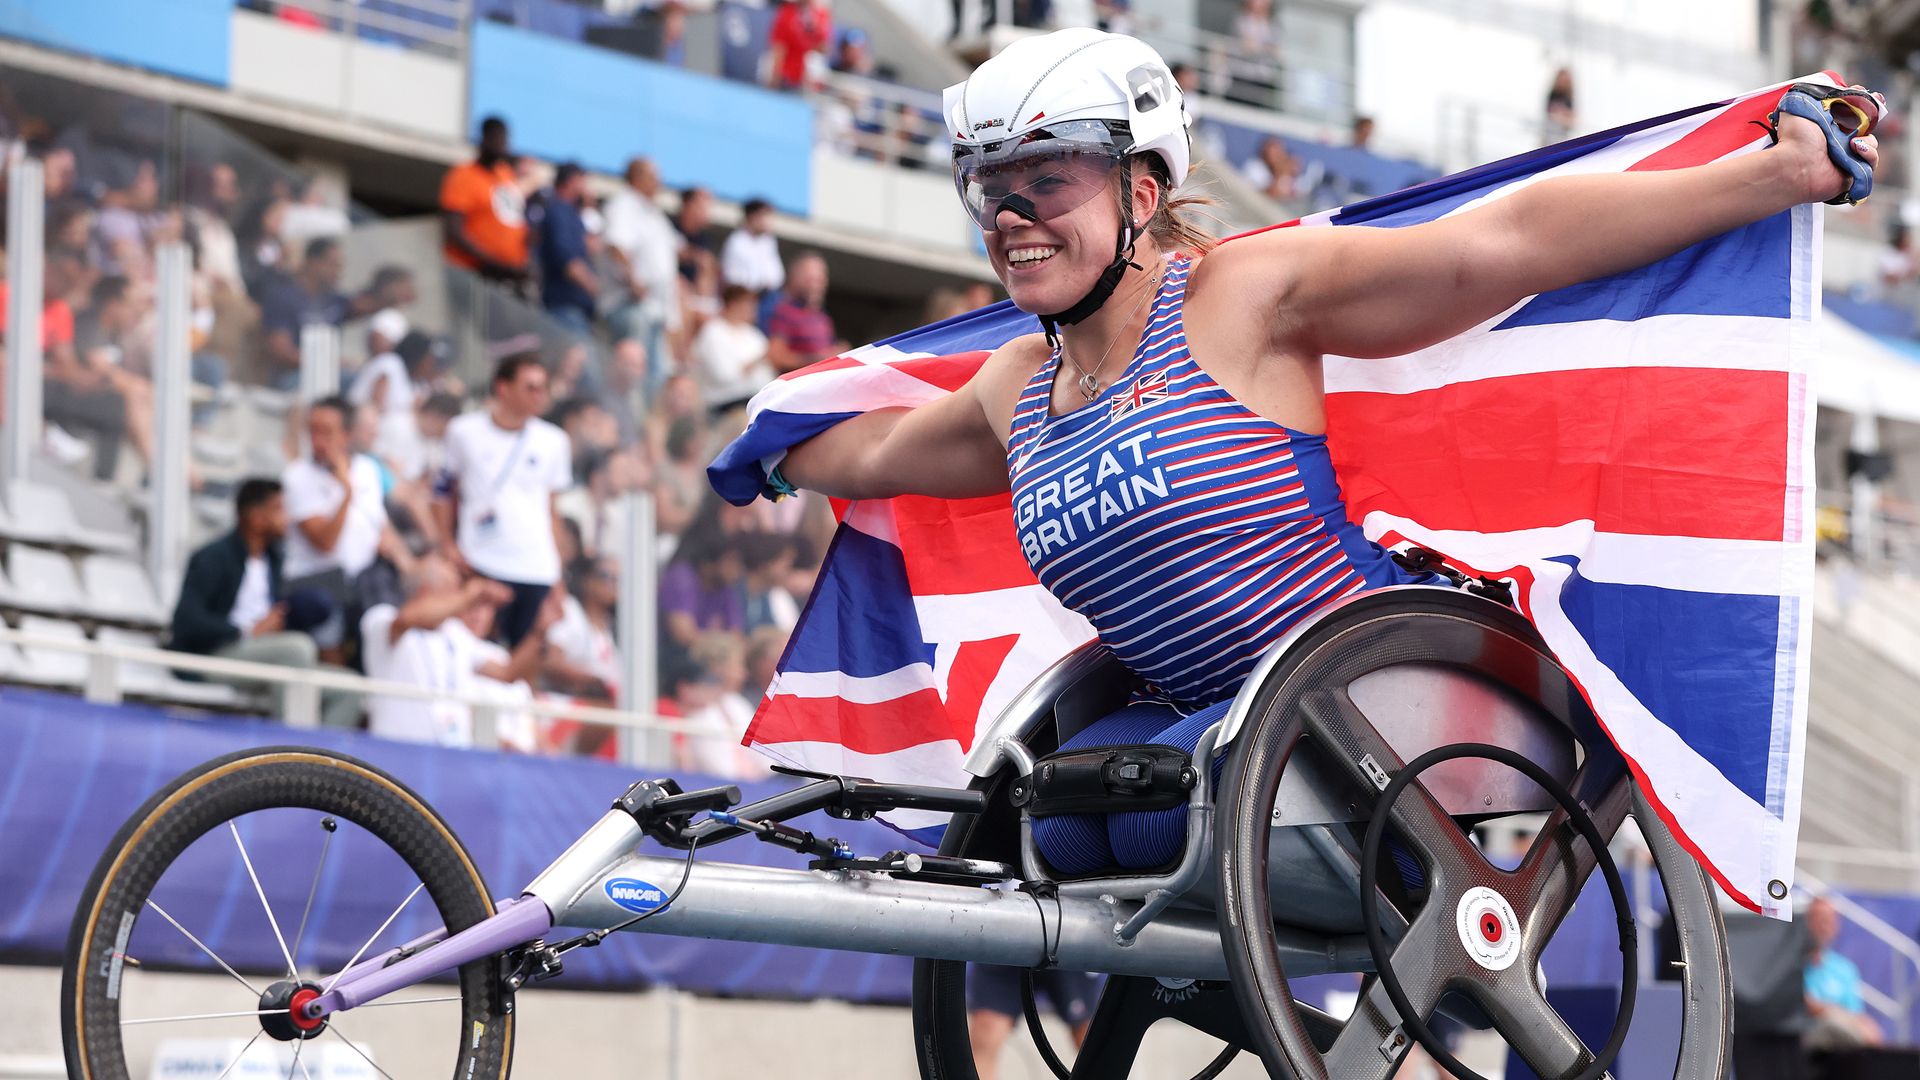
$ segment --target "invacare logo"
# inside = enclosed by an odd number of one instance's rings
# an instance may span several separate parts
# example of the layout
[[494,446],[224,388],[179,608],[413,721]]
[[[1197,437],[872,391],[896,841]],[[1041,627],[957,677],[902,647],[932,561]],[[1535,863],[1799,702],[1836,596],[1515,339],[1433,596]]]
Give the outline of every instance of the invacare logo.
[[623,909],[637,913],[646,913],[662,907],[666,900],[665,892],[653,884],[642,880],[630,878],[615,878],[606,882],[604,889],[610,900]]

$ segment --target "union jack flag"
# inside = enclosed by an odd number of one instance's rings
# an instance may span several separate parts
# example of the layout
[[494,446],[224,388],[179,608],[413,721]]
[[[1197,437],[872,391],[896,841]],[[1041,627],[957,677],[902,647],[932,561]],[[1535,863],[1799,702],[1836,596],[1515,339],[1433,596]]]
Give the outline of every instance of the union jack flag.
[[1139,377],[1125,393],[1116,396],[1109,406],[1109,418],[1118,417],[1154,401],[1163,400],[1168,397],[1167,374],[1165,370],[1158,370]]
[[[1799,817],[1812,585],[1812,400],[1808,384],[1815,333],[1821,207],[1804,205],[1623,274],[1527,298],[1480,326],[1417,354],[1386,360],[1324,359],[1329,444],[1349,517],[1381,544],[1417,543],[1514,586],[1517,599],[1600,716],[1656,810],[1734,899],[1756,910],[1785,914]],[[930,784],[965,783],[961,763],[977,732],[1040,670],[1093,633],[1038,585],[1017,548],[1008,497],[953,501],[913,497],[851,505],[747,741],[778,760],[811,769]],[[787,448],[869,408],[918,405],[961,386],[991,350],[1039,325],[1005,302],[886,340],[782,378],[753,399],[750,426],[709,468],[716,490],[739,505],[753,500]],[[1288,225],[1398,227],[1454,214],[1553,175],[1679,168],[1766,149],[1761,121],[1778,102],[1783,85],[1555,145]],[[941,819],[902,814],[895,825],[932,842]],[[1124,408],[1150,401],[1155,388],[1136,384]]]

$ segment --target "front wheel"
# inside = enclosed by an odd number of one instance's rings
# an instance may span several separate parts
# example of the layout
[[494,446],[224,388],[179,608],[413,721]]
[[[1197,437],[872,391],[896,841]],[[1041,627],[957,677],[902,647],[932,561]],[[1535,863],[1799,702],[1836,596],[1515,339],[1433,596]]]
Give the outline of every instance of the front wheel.
[[159,1066],[208,1068],[207,1075],[271,1075],[300,1080],[326,1072],[327,1059],[390,1079],[506,1080],[511,1065],[512,1015],[497,956],[462,966],[453,985],[423,984],[319,1022],[295,1021],[289,1003],[324,990],[336,972],[443,926],[456,933],[494,913],[480,871],[445,822],[408,788],[370,765],[327,751],[299,746],[242,750],[181,776],[146,802],[123,827],[102,856],[75,912],[63,975],[61,1016],[68,1075],[76,1080],[130,1080]]

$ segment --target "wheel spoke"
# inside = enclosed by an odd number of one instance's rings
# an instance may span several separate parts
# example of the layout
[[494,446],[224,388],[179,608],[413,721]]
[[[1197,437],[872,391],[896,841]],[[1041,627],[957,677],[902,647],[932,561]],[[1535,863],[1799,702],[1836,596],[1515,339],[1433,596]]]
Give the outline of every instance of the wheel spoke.
[[121,1026],[194,1021],[243,1017],[253,1017],[286,1013],[287,1009],[271,1009],[269,1010],[251,1010],[132,1019],[124,1019],[120,1021]]
[[261,1036],[264,1032],[255,1032],[242,1049],[227,1065],[215,1080],[224,1080],[245,1057],[250,1048]]
[[[1376,796],[1388,778],[1404,768],[1404,762],[1342,687],[1309,694],[1301,700],[1300,708],[1308,730],[1352,781],[1371,796]],[[1402,834],[1427,857],[1436,877],[1444,879],[1486,865],[1484,857],[1421,782],[1415,779],[1396,800],[1389,813]],[[1367,768],[1367,759],[1380,771],[1376,774]]]
[[263,996],[263,992],[256,988],[230,965],[150,898],[144,902],[175,928],[230,975],[248,989],[257,998]]
[[[1393,1073],[1411,1041],[1401,1029],[1401,1018],[1379,978],[1374,978],[1324,1058],[1326,1076],[1338,1080],[1384,1080]],[[1438,905],[1428,904],[1415,919],[1389,960],[1411,1004],[1423,1020],[1430,1016],[1446,988],[1446,972],[1455,960],[1466,962],[1457,949],[1448,949],[1451,913],[1440,911]],[[1402,1037],[1399,1047],[1390,1042],[1397,1032]]]
[[300,1060],[301,1054],[305,1044],[305,1040],[296,1040],[292,1063],[287,1074],[287,1080],[293,1080],[294,1073],[297,1069],[304,1074],[305,1070]]
[[389,1080],[394,1080],[394,1078],[351,1040],[347,1038],[336,1023],[329,1025],[327,1030],[338,1037],[382,1076]]
[[[1556,809],[1542,828],[1513,874],[1515,888],[1511,893],[1522,922],[1529,957],[1536,959],[1573,905],[1597,864],[1595,854],[1569,821],[1564,810]],[[1622,776],[1607,790],[1585,802],[1601,836],[1610,838],[1616,834],[1630,807],[1633,793],[1631,781]],[[1572,786],[1577,798],[1583,796],[1579,789],[1587,771],[1584,767]]]
[[324,832],[323,845],[314,873],[299,925],[291,950],[290,961],[296,964],[304,934],[333,837],[338,826],[332,817],[323,817],[321,823]]
[[287,971],[290,978],[297,979],[297,972],[293,963],[292,956],[258,878],[253,865],[234,821],[230,819],[227,823],[234,841],[271,926],[277,942],[287,963]]
[[321,994],[329,993],[337,981],[359,961],[366,951],[386,930],[391,924],[405,909],[411,901],[425,886],[425,882],[420,882],[353,955],[346,965],[323,986]]
[[1487,1014],[1495,1028],[1538,1076],[1552,1080],[1576,1075],[1592,1064],[1594,1055],[1545,998],[1530,974],[1525,978],[1497,986],[1475,982],[1466,984],[1468,992]]
[[1247,1043],[1237,1010],[1224,983],[1196,982],[1171,988],[1149,978],[1112,976],[1107,979],[1089,1026],[1088,1036],[1072,1066],[1073,1077],[1124,1077],[1130,1075],[1146,1030],[1160,1019],[1172,1019],[1229,1044],[1223,1054],[1235,1053]]

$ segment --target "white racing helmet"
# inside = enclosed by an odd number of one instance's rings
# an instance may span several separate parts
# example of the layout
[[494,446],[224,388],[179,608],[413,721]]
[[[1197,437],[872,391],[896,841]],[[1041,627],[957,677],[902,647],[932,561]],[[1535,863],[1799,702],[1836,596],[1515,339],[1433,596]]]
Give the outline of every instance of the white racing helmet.
[[[1185,180],[1190,165],[1189,117],[1173,74],[1158,52],[1138,39],[1089,28],[1075,28],[1018,40],[984,63],[967,80],[944,91],[943,109],[952,138],[954,179],[963,203],[980,228],[992,231],[1003,209],[1035,222],[1067,213],[1106,188],[1109,177],[1134,154],[1156,154],[1164,165],[1170,191]],[[1137,227],[1122,184],[1123,218],[1114,261],[1091,293],[1066,311],[1042,316],[1044,324],[1077,322],[1096,310],[1109,297],[1129,264]]]

